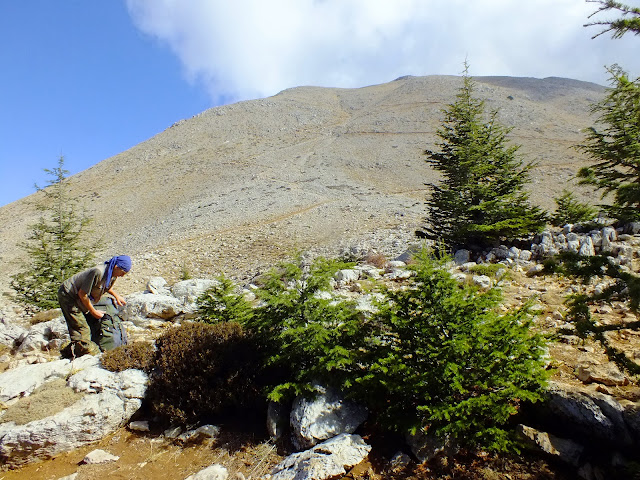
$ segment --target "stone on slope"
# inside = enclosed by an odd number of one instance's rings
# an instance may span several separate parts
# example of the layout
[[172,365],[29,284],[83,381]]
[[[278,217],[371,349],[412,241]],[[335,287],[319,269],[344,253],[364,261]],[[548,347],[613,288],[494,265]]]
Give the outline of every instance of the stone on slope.
[[228,473],[227,469],[223,466],[218,464],[214,464],[192,475],[188,476],[185,480],[224,480],[228,477]]
[[518,432],[532,444],[545,453],[561,459],[561,460],[574,466],[578,466],[584,447],[569,439],[560,438],[548,433],[540,431],[524,425],[518,425]]
[[353,433],[357,428],[367,417],[367,412],[365,408],[351,401],[345,399],[343,395],[335,389],[318,386],[319,392],[314,399],[299,397],[294,400],[290,416],[290,422],[292,430],[292,439],[295,446],[300,450],[308,448],[318,443],[343,433]]
[[173,296],[148,293],[135,293],[127,297],[127,303],[120,314],[123,321],[131,321],[135,324],[143,323],[148,319],[155,319],[170,320],[183,312],[184,307],[181,301]]
[[308,450],[290,455],[273,469],[270,480],[323,480],[344,476],[350,468],[356,465],[366,458],[371,449],[359,435],[341,434]]

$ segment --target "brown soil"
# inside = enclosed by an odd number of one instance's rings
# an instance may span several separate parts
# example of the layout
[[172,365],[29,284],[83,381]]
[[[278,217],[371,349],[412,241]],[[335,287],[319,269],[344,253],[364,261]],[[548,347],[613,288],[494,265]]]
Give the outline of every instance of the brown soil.
[[[256,439],[250,434],[239,432],[222,433],[219,439],[211,442],[194,445],[178,445],[156,433],[143,434],[121,429],[113,434],[92,445],[59,455],[49,460],[1,473],[0,480],[54,480],[78,472],[77,480],[119,480],[145,480],[153,478],[172,480],[183,480],[188,476],[214,464],[220,464],[226,467],[230,474],[230,479],[238,471],[248,478],[258,478],[269,472],[273,466],[284,458],[278,454],[275,446],[261,439]],[[121,458],[116,461],[98,465],[82,464],[82,460],[87,454],[96,449],[101,449]]]

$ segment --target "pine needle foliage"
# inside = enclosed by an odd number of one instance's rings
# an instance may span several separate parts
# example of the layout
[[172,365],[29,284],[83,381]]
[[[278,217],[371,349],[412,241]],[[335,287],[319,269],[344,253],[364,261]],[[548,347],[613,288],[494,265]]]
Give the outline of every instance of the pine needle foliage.
[[573,193],[565,189],[559,197],[554,198],[557,207],[551,219],[552,226],[562,226],[568,224],[578,224],[593,221],[599,211],[590,205],[578,201]]
[[603,11],[618,11],[622,16],[616,19],[610,20],[597,21],[586,24],[585,26],[592,26],[596,25],[606,27],[591,38],[595,38],[610,31],[612,38],[617,39],[622,37],[627,33],[631,32],[635,35],[640,35],[640,8],[636,7],[632,7],[623,3],[613,0],[587,0],[588,3],[596,3],[600,5],[597,11],[590,15],[589,18]]
[[243,325],[247,323],[253,314],[253,310],[251,304],[247,301],[243,295],[237,292],[237,286],[229,279],[223,276],[217,278],[218,283],[206,290],[197,300],[199,320],[205,323],[230,322],[236,322]]
[[501,295],[497,289],[481,292],[472,287],[458,284],[443,267],[445,259],[437,260],[431,252],[424,251],[417,260],[412,284],[406,289],[387,292],[388,300],[375,320],[377,326],[362,364],[366,366],[355,379],[356,392],[376,415],[380,422],[401,431],[427,430],[443,438],[452,437],[459,443],[499,450],[513,449],[515,444],[504,425],[519,409],[521,403],[539,401],[547,375],[544,366],[544,338],[532,331],[532,316],[527,306],[507,313],[497,313]]
[[91,240],[90,226],[92,219],[79,209],[77,201],[70,196],[67,180],[68,171],[64,167],[64,157],[60,156],[57,168],[44,170],[51,177],[46,188],[35,187],[44,194],[43,200],[37,207],[41,215],[37,222],[31,226],[31,231],[26,241],[20,244],[27,255],[20,272],[12,277],[11,286],[15,293],[15,300],[25,306],[28,310],[35,311],[51,309],[58,307],[57,292],[62,282],[75,273],[91,266],[94,250],[100,246],[100,240]]
[[624,222],[640,219],[640,77],[632,81],[619,66],[615,65],[607,69],[611,75],[611,87],[603,100],[592,106],[592,112],[598,115],[595,126],[588,128],[586,136],[586,143],[577,147],[586,153],[595,163],[579,170],[578,175],[581,183],[595,186],[597,190],[602,190],[602,198],[613,194],[613,204],[601,206],[611,216]]
[[352,302],[331,298],[331,280],[338,270],[348,268],[350,264],[335,260],[319,258],[306,268],[298,261],[284,263],[270,272],[261,288],[256,293],[262,304],[245,324],[249,331],[258,338],[268,352],[267,364],[270,368],[286,371],[284,382],[273,386],[268,397],[274,401],[313,391],[316,381],[340,387],[348,385],[348,372],[357,360],[359,336],[363,322],[362,315],[356,311]]
[[524,187],[529,181],[529,172],[535,166],[530,163],[526,164],[516,156],[518,146],[507,144],[507,136],[510,130],[497,121],[497,111],[491,112],[485,122],[485,108],[484,101],[473,98],[474,83],[465,64],[463,84],[454,101],[444,112],[445,118],[437,134],[441,140],[437,145],[438,151],[426,150],[427,162],[444,175],[441,183],[432,186],[432,193],[427,202],[429,209],[425,231],[427,238],[442,240],[449,249],[463,247],[477,249],[497,244],[501,239],[513,239],[541,231],[547,220],[546,212],[535,206],[530,205]]

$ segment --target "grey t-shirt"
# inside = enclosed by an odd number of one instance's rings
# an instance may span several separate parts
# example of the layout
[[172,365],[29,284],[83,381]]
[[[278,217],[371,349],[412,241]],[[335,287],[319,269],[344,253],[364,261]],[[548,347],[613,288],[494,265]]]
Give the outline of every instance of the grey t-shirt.
[[[112,287],[117,277],[112,277],[110,285],[105,285],[105,275],[107,264],[102,264],[76,274],[63,283],[65,290],[75,297],[81,289],[90,296],[93,303],[97,302],[104,293]],[[81,306],[79,300],[77,305]]]

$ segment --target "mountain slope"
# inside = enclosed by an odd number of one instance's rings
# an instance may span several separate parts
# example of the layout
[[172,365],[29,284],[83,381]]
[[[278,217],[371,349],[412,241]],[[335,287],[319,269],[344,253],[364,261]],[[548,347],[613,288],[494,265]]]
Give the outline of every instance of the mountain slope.
[[[356,89],[301,87],[286,90],[272,97],[209,109],[193,118],[180,121],[150,139],[70,178],[71,189],[95,220],[95,226],[107,243],[100,257],[127,252],[134,258],[134,270],[121,288],[138,289],[151,274],[174,279],[186,271],[199,276],[212,276],[222,272],[237,276],[262,268],[276,259],[309,246],[332,245],[343,239],[364,238],[385,228],[408,233],[422,222],[427,185],[438,178],[424,161],[423,150],[433,148],[443,109],[454,101],[462,78],[449,76],[404,77],[388,83]],[[561,78],[477,77],[475,96],[486,100],[488,109],[499,109],[498,120],[514,129],[510,136],[526,160],[538,162],[530,189],[533,201],[547,208],[554,208],[553,199],[586,161],[573,147],[584,139],[580,131],[591,124],[589,105],[603,96],[603,86]],[[25,238],[36,216],[34,205],[39,193],[0,208],[0,291],[8,291],[8,280],[21,253],[16,244]],[[581,198],[597,199],[592,192]]]

